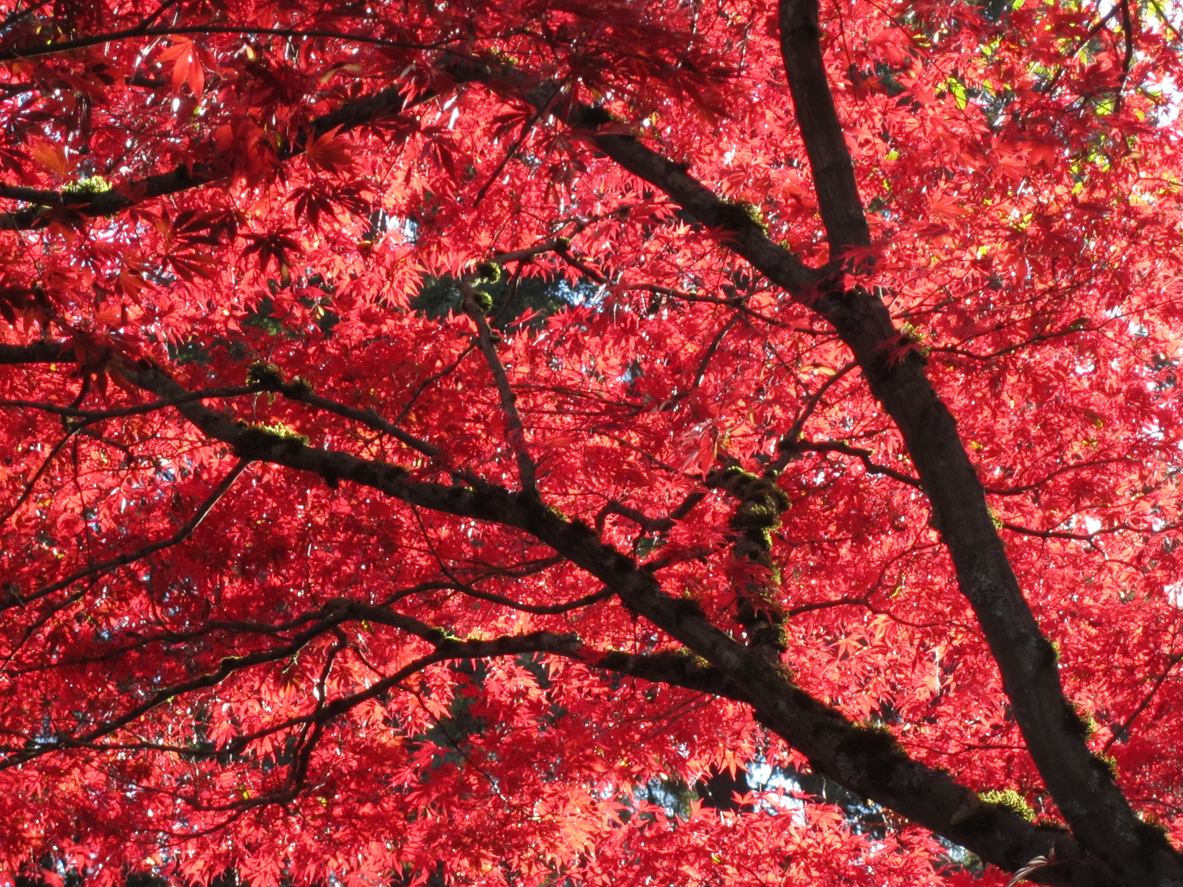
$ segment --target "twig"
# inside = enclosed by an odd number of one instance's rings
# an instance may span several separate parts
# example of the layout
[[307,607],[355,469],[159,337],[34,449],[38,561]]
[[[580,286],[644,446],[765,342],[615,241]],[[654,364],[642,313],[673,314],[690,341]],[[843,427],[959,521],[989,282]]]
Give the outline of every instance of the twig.
[[782,471],[790,460],[793,452],[791,445],[797,441],[803,430],[805,423],[814,412],[829,388],[837,382],[847,373],[858,366],[857,362],[849,362],[826,379],[814,394],[809,397],[802,410],[790,428],[780,439],[780,453],[775,461],[769,465],[769,471]]
[[823,442],[795,441],[788,446],[799,451],[822,452],[837,452],[859,458],[869,473],[880,474],[917,488],[923,488],[919,479],[873,461],[871,451],[834,441]]
[[412,435],[381,417],[375,411],[352,408],[333,400],[318,395],[298,386],[287,384],[277,389],[285,398],[310,405],[347,418],[353,419],[373,429],[390,435],[406,445],[429,457],[436,457],[442,452],[439,448]]
[[526,445],[524,425],[516,405],[516,396],[512,389],[505,368],[496,351],[492,331],[476,299],[476,291],[466,279],[460,278],[458,285],[464,299],[463,304],[465,311],[478,328],[478,345],[484,356],[498,390],[502,410],[505,416],[507,434],[509,442],[515,453],[523,491],[533,496],[538,497],[535,465]]
[[10,591],[13,602],[0,602],[0,611],[16,605],[23,605],[50,595],[82,579],[105,573],[117,568],[143,559],[161,550],[181,543],[191,535],[249,464],[249,460],[240,460],[199,507],[195,514],[172,536],[167,539],[152,543],[136,550],[90,566],[50,585],[43,587],[28,595],[20,596]]
[[272,28],[213,24],[178,26],[144,27],[142,23],[132,28],[83,37],[72,40],[28,45],[0,51],[0,63],[68,52],[78,49],[142,37],[167,37],[171,36],[221,34],[252,36],[273,36],[297,39],[339,39],[343,41],[414,50],[428,50],[439,49],[440,45],[397,41],[368,35],[320,29]]
[[396,426],[407,416],[415,403],[430,385],[454,371],[465,358],[477,346],[469,344],[453,362],[436,373],[429,376],[420,384],[404,406],[392,424]]
[[23,505],[31,494],[37,481],[42,477],[52,462],[78,430],[77,428],[71,428],[52,449],[28,483],[15,504],[0,517],[0,526],[7,522]]
[[1165,670],[1157,677],[1149,691],[1130,715],[1116,730],[1112,730],[1112,735],[1102,748],[1102,753],[1107,754],[1110,748],[1119,737],[1128,736],[1128,732],[1133,723],[1149,705],[1171,672],[1183,659],[1183,653],[1172,656]]

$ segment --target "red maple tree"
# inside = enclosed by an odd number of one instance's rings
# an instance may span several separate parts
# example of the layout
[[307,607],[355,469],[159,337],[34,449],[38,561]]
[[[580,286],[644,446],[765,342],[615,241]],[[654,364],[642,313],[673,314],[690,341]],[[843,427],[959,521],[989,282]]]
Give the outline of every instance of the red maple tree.
[[334,3],[321,0],[59,0],[5,4],[0,29],[0,430],[0,823],[0,869],[8,875],[115,885],[134,869],[203,885],[230,869],[248,882],[517,885],[964,884],[1163,885],[1183,881],[1181,532],[1180,271],[1179,9],[1158,0],[966,2],[616,0]]

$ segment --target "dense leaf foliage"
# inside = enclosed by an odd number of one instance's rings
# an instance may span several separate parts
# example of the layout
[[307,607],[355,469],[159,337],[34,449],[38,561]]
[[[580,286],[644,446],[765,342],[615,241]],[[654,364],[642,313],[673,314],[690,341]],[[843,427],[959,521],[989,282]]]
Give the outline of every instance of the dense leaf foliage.
[[65,0],[4,5],[0,36],[0,539],[0,870],[15,876],[116,885],[132,870],[206,885],[230,869],[246,882],[521,885],[1007,884],[1015,873],[1054,885],[1163,884],[1183,881],[1183,778],[1180,345],[1179,10],[1157,0],[958,2],[616,0],[332,3],[317,0]]

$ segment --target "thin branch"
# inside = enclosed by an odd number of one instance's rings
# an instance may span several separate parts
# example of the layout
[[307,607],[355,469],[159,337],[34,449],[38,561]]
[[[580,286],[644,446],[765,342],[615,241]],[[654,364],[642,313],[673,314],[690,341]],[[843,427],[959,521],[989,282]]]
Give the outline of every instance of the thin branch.
[[8,667],[27,642],[33,637],[59,612],[80,600],[88,593],[93,586],[93,582],[86,587],[75,592],[59,602],[53,602],[53,606],[45,607],[43,612],[39,614],[35,620],[26,627],[21,636],[13,645],[4,663],[4,673],[10,679],[16,675],[26,673],[26,670],[18,669],[11,672]]
[[605,588],[569,602],[550,605],[535,605],[525,604],[508,597],[490,592],[482,591],[466,583],[455,580],[455,589],[473,598],[508,607],[515,610],[536,615],[559,615],[589,606],[612,597],[614,593],[611,589]]
[[28,45],[0,51],[0,62],[12,61],[70,52],[77,49],[103,45],[130,39],[192,35],[223,34],[250,36],[272,36],[296,39],[337,39],[348,42],[414,50],[428,50],[439,49],[440,45],[391,40],[370,35],[319,29],[272,28],[214,24],[147,27],[142,22],[135,27],[63,41]]
[[333,626],[318,625],[299,635],[288,644],[281,647],[253,653],[240,657],[225,657],[215,671],[181,683],[162,688],[141,703],[77,736],[60,736],[28,748],[5,748],[10,757],[0,762],[0,770],[19,766],[36,757],[62,749],[88,747],[96,740],[109,735],[134,722],[144,715],[178,697],[198,690],[216,686],[236,672],[261,664],[282,660],[296,653],[312,639],[327,631]]
[[[238,737],[220,752],[238,753],[251,742],[273,733],[310,723],[326,722],[342,715],[363,702],[377,698],[394,689],[411,675],[434,663],[451,660],[478,659],[538,653],[553,653],[575,658],[582,648],[576,635],[542,631],[487,640],[463,640],[450,637],[447,632],[406,617],[399,617],[400,627],[417,623],[415,634],[431,640],[435,650],[362,690],[317,707],[312,713],[292,717],[256,732]],[[341,610],[341,616],[352,619],[363,618],[372,622],[384,621],[369,608],[348,609]],[[277,660],[288,654],[289,646],[249,664],[254,665]],[[238,664],[257,657],[244,657],[233,662],[233,671],[247,666]],[[346,619],[342,618],[317,632],[322,634]],[[186,691],[173,688],[177,693]]]
[[[401,442],[429,457],[439,456],[441,452],[438,448],[412,435],[380,417],[376,412],[349,407],[337,401],[318,395],[299,383],[261,384],[202,389],[140,405],[106,410],[90,410],[22,400],[0,400],[0,408],[30,409],[82,420],[87,424],[108,419],[148,413],[165,408],[207,399],[237,397],[271,391],[281,394],[287,399],[309,405],[359,422],[375,430],[391,435]],[[43,348],[31,352],[31,362],[42,362]],[[15,364],[22,352],[14,349],[10,354]],[[43,350],[53,354],[55,343],[44,343],[52,347]],[[0,364],[4,363],[4,352],[0,349]],[[21,346],[0,346],[16,349]]]
[[[59,194],[36,200],[41,206],[0,214],[0,230],[23,230],[44,227],[51,219],[56,206],[68,206],[70,211],[80,213],[84,216],[110,216],[146,200],[189,190],[226,179],[230,173],[224,165],[215,163],[196,163],[191,166],[182,165],[169,172],[156,174],[117,185],[109,190],[92,195],[85,204]],[[333,111],[316,118],[290,142],[276,149],[280,160],[284,161],[300,156],[317,138],[334,129],[342,134],[385,117],[400,114],[409,106],[402,87],[397,85],[347,103]],[[417,94],[411,105],[419,105],[438,96],[433,90]],[[0,346],[0,363],[13,362],[4,360],[4,349],[13,346]],[[46,362],[55,358],[45,357],[37,362]],[[51,205],[50,209],[43,208],[46,203]]]
[[948,622],[939,622],[917,623],[897,616],[888,610],[883,609],[872,604],[867,599],[844,597],[832,600],[816,602],[800,605],[786,611],[785,616],[786,620],[806,613],[843,606],[857,606],[862,607],[874,614],[884,616],[899,624],[914,628],[948,628]]
[[83,193],[73,195],[50,191],[0,183],[0,198],[15,200],[46,206],[66,206],[74,204],[84,204],[90,201],[90,196]]
[[475,343],[465,348],[453,362],[439,371],[427,377],[416,389],[391,425],[396,426],[403,421],[419,398],[427,389],[430,385],[453,372],[476,347]]
[[718,331],[708,346],[697,368],[692,385],[693,389],[699,387],[702,383],[708,370],[710,363],[726,335],[735,326],[742,314],[736,311]]
[[505,416],[507,437],[516,457],[519,476],[524,491],[534,496],[538,496],[535,464],[529,452],[525,436],[525,428],[516,405],[517,396],[512,389],[506,370],[496,351],[492,330],[477,301],[477,293],[468,281],[462,278],[457,283],[464,298],[463,308],[478,329],[478,346],[485,358],[498,391],[502,410]]
[[1177,41],[1183,42],[1183,34],[1168,18],[1157,0],[1150,0],[1150,4],[1158,15],[1160,21],[1167,29],[1171,31]]
[[1149,705],[1160,689],[1172,671],[1183,659],[1183,654],[1176,654],[1170,658],[1167,666],[1155,680],[1151,688],[1129,716],[1118,728],[1112,731],[1112,735],[1102,748],[1102,753],[1107,754],[1115,741],[1120,737],[1128,736],[1128,731],[1135,721]]
[[850,371],[858,366],[857,362],[850,362],[833,372],[806,401],[801,411],[790,428],[781,438],[781,448],[786,451],[781,465],[782,459],[778,458],[778,470],[783,470],[791,454],[790,445],[798,440],[803,430],[805,423],[814,412],[829,388],[840,380]]
[[[652,284],[634,283],[622,283],[623,289],[639,290],[687,302],[721,305],[731,307],[749,316],[775,327],[786,327],[790,325],[750,308],[745,303],[745,299],[739,296],[722,298],[701,295],[674,288]],[[818,332],[797,327],[792,327],[793,331],[816,335]]]
[[816,442],[797,440],[788,445],[789,451],[827,452],[837,452],[859,458],[869,473],[884,475],[919,489],[923,489],[919,479],[872,461],[872,451],[855,447],[836,441]]
[[168,407],[207,399],[242,396],[259,393],[270,389],[260,385],[213,388],[197,390],[180,397],[160,400],[145,404],[106,410],[90,410],[72,407],[63,407],[42,402],[18,400],[0,400],[0,408],[11,408],[30,409],[74,419],[82,420],[81,424],[87,425],[105,420],[149,413]]
[[[1119,7],[1116,5],[1095,24],[1070,52],[1065,54],[1065,59],[1070,59],[1076,56],[1104,27],[1119,11]],[[1039,91],[1050,94],[1067,68],[1067,66],[1062,64],[1053,77],[1042,86]]]
[[39,0],[39,2],[32,4],[24,9],[14,9],[0,24],[0,28],[6,28],[10,27],[17,22],[49,4],[53,0]]
[[1063,539],[1077,541],[1093,542],[1095,537],[1103,532],[1116,533],[1116,529],[1104,530],[1099,530],[1095,532],[1082,534],[1055,530],[1040,530],[1004,521],[999,525],[1003,528],[1019,534],[1048,539]]
[[186,0],[164,0],[158,8],[144,17],[137,26],[139,28],[147,28],[162,17],[165,12],[179,3],[183,4]]
[[1013,487],[1002,487],[984,486],[985,491],[990,495],[1005,496],[1021,495],[1042,488],[1052,479],[1064,473],[1080,470],[1095,468],[1102,465],[1117,464],[1131,464],[1136,461],[1129,457],[1110,457],[1063,465],[1048,473],[1038,481]]
[[6,523],[24,504],[28,499],[38,481],[45,473],[52,462],[78,430],[77,428],[70,428],[64,436],[54,446],[26,485],[22,493],[12,507],[0,516],[0,526]]
[[473,201],[473,209],[479,208],[488,190],[502,173],[505,167],[518,151],[537,122],[548,110],[550,104],[543,104],[536,108],[528,120],[523,124],[521,132],[516,140],[506,151],[491,175],[480,189]]
[[66,588],[76,582],[89,577],[104,574],[119,567],[141,560],[161,550],[180,544],[192,534],[249,464],[248,460],[240,459],[209,496],[205,499],[191,518],[171,537],[144,546],[136,550],[90,566],[54,583],[43,587],[28,595],[22,596],[9,589],[10,602],[0,602],[0,611],[16,606],[22,606]]
[[390,435],[406,445],[429,457],[438,457],[442,452],[439,448],[412,435],[381,417],[374,411],[353,408],[317,394],[298,384],[289,383],[273,388],[286,398],[318,408],[359,422],[373,429]]

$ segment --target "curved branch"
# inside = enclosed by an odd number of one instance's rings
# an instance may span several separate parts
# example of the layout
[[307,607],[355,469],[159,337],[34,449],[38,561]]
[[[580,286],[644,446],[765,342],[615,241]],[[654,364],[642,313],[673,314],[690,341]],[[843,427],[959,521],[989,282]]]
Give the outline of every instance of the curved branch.
[[259,393],[269,389],[258,385],[214,388],[194,391],[179,399],[166,399],[133,406],[106,410],[93,410],[60,406],[41,402],[20,400],[0,400],[0,408],[31,409],[80,421],[75,426],[87,425],[110,419],[151,413],[182,402],[192,402],[208,399],[224,397],[235,397]]
[[1162,671],[1154,681],[1150,689],[1128,717],[1120,724],[1110,728],[1112,735],[1102,748],[1102,753],[1107,754],[1112,745],[1121,737],[1128,737],[1130,729],[1135,721],[1151,703],[1172,671],[1183,659],[1183,654],[1176,654],[1169,659],[1167,667]]
[[863,464],[868,473],[883,475],[916,488],[921,488],[922,484],[919,479],[874,462],[870,450],[855,447],[835,441],[815,442],[798,440],[790,443],[787,448],[790,452],[795,451],[820,452],[836,452],[857,457]]
[[227,475],[201,504],[191,518],[170,537],[144,546],[134,551],[94,564],[63,579],[38,589],[27,595],[21,595],[10,586],[6,589],[11,601],[0,600],[0,612],[15,606],[23,606],[68,587],[77,581],[109,572],[117,568],[143,559],[157,552],[181,543],[193,533],[249,464],[248,460],[240,459]]
[[51,449],[23,490],[15,503],[0,516],[0,526],[6,523],[25,503],[31,495],[37,483],[45,473],[53,461],[79,430],[78,428],[68,428],[66,433]]
[[374,430],[388,434],[407,446],[431,458],[439,456],[442,452],[439,448],[412,435],[383,418],[373,411],[353,408],[314,393],[305,386],[295,383],[289,383],[273,389],[288,399],[309,405],[343,417],[352,419]]
[[[182,165],[171,171],[133,180],[92,195],[66,195],[55,192],[38,192],[33,202],[50,205],[50,209],[38,206],[0,214],[0,230],[24,230],[41,228],[48,224],[63,207],[87,217],[111,216],[151,198],[170,195],[224,180],[230,173],[223,164],[199,163],[192,166]],[[285,161],[299,156],[320,137],[334,129],[344,132],[372,123],[384,117],[402,113],[409,105],[403,88],[396,85],[345,104],[333,111],[316,118],[291,142],[277,149],[280,159]],[[428,91],[416,95],[412,104],[418,105],[436,96],[436,92]],[[57,359],[30,346],[30,353],[43,353],[40,363]],[[4,352],[0,348],[0,363],[7,363]]]

